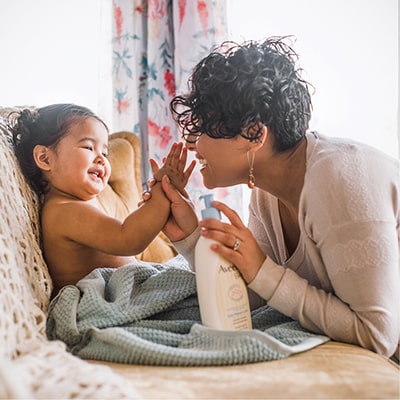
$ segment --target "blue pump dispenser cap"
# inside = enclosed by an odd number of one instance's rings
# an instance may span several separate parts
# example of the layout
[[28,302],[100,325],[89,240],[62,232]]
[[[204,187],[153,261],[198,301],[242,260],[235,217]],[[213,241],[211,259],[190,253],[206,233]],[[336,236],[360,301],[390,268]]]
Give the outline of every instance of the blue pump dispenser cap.
[[206,219],[211,218],[221,220],[221,216],[220,212],[216,208],[212,206],[213,198],[213,194],[208,194],[200,196],[200,199],[204,199],[205,204],[205,208],[201,210],[202,218],[202,219]]

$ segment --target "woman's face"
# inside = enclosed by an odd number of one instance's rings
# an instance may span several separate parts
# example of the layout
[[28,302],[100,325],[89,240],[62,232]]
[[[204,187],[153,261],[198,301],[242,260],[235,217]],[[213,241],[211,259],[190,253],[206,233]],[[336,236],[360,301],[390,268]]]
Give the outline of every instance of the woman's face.
[[249,141],[240,136],[230,139],[215,139],[210,137],[203,133],[199,138],[196,144],[187,144],[188,149],[194,151],[200,164],[200,169],[205,187],[210,189],[218,187],[226,187],[244,183],[247,183],[248,178],[249,168],[247,157],[247,152],[249,148]]

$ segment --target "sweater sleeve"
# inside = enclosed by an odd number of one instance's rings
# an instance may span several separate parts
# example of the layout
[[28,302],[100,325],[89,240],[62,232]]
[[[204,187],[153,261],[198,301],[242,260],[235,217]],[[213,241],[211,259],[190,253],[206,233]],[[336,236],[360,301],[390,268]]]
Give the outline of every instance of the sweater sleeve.
[[200,232],[201,228],[197,227],[188,237],[180,241],[177,241],[172,243],[180,254],[182,254],[188,262],[190,267],[192,271],[195,271],[194,258],[194,254],[195,246],[200,236]]
[[[305,243],[305,247],[315,271],[323,271],[318,276],[326,276],[326,281],[319,287],[311,284],[306,276],[301,276],[294,270],[287,268],[268,257],[258,274],[249,287],[267,300],[270,306],[297,320],[306,328],[314,332],[323,333],[335,340],[356,344],[388,356],[394,354],[398,345],[400,328],[399,307],[400,280],[399,273],[399,194],[398,167],[380,165],[379,176],[364,164],[374,162],[373,155],[367,159],[356,151],[341,163],[318,165],[318,174],[311,174],[305,183],[300,210],[300,224]],[[253,217],[253,227],[256,238],[265,237],[270,233],[262,232],[262,224],[255,222]],[[326,173],[331,173],[332,179],[326,180]]]
[[[324,262],[330,274],[333,288],[332,292],[311,285],[306,278],[302,278],[294,271],[277,264],[268,257],[249,287],[268,301],[270,306],[298,321],[304,327],[314,332],[325,334],[335,340],[356,344],[388,356],[394,353],[398,344],[399,334],[399,283],[397,247],[397,238],[387,230],[388,226],[374,227],[375,236],[365,240],[351,239],[348,245],[340,244],[333,246],[331,250],[322,250],[325,254]],[[329,246],[329,242],[342,233],[341,238],[349,237],[345,226],[325,239],[325,246]],[[356,265],[348,265],[351,260],[356,261]],[[375,244],[382,243],[379,250]]]

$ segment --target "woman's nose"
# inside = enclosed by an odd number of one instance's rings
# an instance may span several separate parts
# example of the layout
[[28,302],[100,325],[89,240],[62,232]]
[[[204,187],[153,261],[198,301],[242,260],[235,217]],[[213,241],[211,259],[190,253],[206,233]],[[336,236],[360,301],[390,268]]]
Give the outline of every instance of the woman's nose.
[[196,143],[186,141],[185,144],[187,149],[191,151],[196,151]]
[[188,150],[193,151],[197,150],[196,149],[196,145],[197,141],[199,138],[199,136],[192,134],[191,134],[184,136],[185,144]]

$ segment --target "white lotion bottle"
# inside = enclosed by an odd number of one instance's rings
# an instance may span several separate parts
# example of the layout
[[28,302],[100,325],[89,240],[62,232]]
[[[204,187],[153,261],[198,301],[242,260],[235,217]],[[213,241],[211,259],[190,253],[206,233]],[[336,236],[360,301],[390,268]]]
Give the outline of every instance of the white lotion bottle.
[[[246,285],[237,267],[210,249],[210,245],[217,242],[213,240],[200,236],[195,248],[195,271],[199,305],[202,324],[210,328],[221,330],[232,330],[230,331],[252,329],[251,315],[247,289]],[[213,196],[211,193],[200,197],[200,199],[204,199],[205,207],[202,211],[202,219],[212,218],[221,220],[220,212],[212,206]]]

